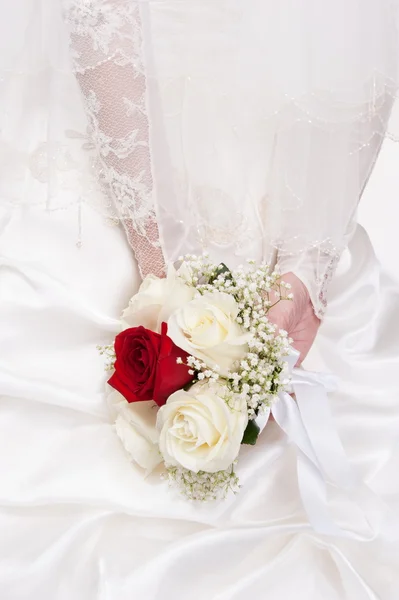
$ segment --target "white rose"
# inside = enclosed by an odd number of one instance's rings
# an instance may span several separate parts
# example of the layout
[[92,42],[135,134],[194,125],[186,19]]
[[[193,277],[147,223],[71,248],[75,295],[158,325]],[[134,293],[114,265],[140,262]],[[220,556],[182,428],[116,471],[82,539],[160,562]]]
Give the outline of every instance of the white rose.
[[176,270],[171,266],[169,269],[167,277],[162,279],[152,275],[147,276],[142,283],[137,294],[130,300],[128,308],[122,313],[122,322],[124,329],[141,325],[152,331],[160,332],[162,322],[167,322],[169,317],[175,310],[194,298],[195,290],[191,288],[178,278]]
[[193,280],[194,274],[192,267],[187,264],[185,261],[182,262],[176,266],[179,277],[187,283],[191,285]]
[[[229,406],[224,398],[225,389],[217,384],[195,384],[188,392],[181,390],[171,395],[166,404],[158,410],[157,425],[160,433],[159,446],[166,464],[172,466],[181,466],[194,472],[203,471],[212,473],[229,468],[238,455],[244,432],[248,422],[247,407],[245,401],[238,397],[229,400]],[[230,406],[233,401],[235,406]]]
[[248,351],[248,342],[252,335],[243,330],[236,321],[239,311],[237,303],[231,294],[215,291],[205,294],[185,304],[171,315],[168,321],[168,334],[175,344],[189,353],[202,360],[211,367],[218,365],[222,375],[226,375],[236,361],[242,359]]
[[115,426],[117,434],[121,441],[125,449],[134,461],[141,467],[146,470],[147,474],[154,470],[163,460],[159,450],[159,434],[156,427],[157,413],[158,408],[156,404],[150,401],[132,403],[128,403],[119,392],[113,391],[108,398],[109,404],[115,419]]

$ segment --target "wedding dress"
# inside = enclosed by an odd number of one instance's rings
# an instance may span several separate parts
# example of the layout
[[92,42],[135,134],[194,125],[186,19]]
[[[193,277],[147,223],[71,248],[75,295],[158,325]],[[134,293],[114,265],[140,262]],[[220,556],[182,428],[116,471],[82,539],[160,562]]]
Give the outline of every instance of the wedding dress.
[[[44,600],[211,599],[396,600],[399,593],[398,544],[399,385],[397,379],[399,352],[398,286],[382,274],[366,232],[356,224],[356,207],[386,134],[398,80],[394,4],[386,0],[337,0],[333,3],[256,0],[24,0],[14,7],[3,1],[1,8],[7,19],[1,27],[0,204],[0,590],[2,600],[40,598]],[[145,479],[141,470],[130,462],[113,429],[105,401],[106,372],[95,346],[110,343],[118,330],[120,313],[140,284],[140,273],[156,272],[183,253],[204,251],[233,266],[251,258],[278,261],[284,271],[294,271],[306,284],[323,325],[305,367],[334,373],[339,389],[329,397],[335,425],[349,460],[373,499],[359,514],[348,491],[329,486],[329,508],[343,535],[325,535],[310,525],[298,488],[296,448],[274,422],[268,424],[257,446],[243,453],[238,470],[243,488],[238,496],[219,504],[193,505],[175,495],[156,473]]]

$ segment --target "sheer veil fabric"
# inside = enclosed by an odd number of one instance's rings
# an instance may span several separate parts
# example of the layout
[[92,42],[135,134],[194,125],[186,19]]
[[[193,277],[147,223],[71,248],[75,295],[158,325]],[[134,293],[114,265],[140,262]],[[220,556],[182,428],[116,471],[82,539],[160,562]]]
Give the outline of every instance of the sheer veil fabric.
[[[3,112],[2,139],[4,196],[12,203],[32,205],[31,188],[36,189],[35,200],[50,210],[72,206],[65,190],[76,189],[74,208],[78,213],[88,203],[113,220],[123,221],[143,273],[162,271],[163,259],[174,262],[180,254],[209,250],[219,257],[239,262],[248,257],[272,259],[277,251],[283,269],[295,270],[310,290],[317,314],[322,315],[326,306],[328,282],[353,229],[357,204],[385,134],[398,80],[396,10],[393,2],[375,0],[327,3],[287,0],[282,4],[253,0],[245,4],[240,0],[56,0],[25,0],[17,8],[7,7],[8,23],[2,39],[2,106],[14,108]],[[41,113],[40,125],[33,128],[31,115]]]
[[[398,287],[381,274],[366,233],[356,225],[356,208],[386,134],[395,137],[398,45],[396,3],[386,0],[296,0],[21,0],[16,5],[0,0],[3,18],[0,25],[0,390],[0,591],[3,599],[102,600],[190,598],[228,600],[255,598],[314,600],[397,600],[399,590],[398,533],[393,515],[398,514],[399,348]],[[339,391],[331,396],[332,414],[349,459],[375,497],[370,519],[373,535],[356,516],[347,493],[329,486],[330,510],[339,524],[354,535],[348,539],[322,535],[310,529],[297,489],[295,449],[275,424],[268,425],[257,448],[244,453],[240,468],[242,493],[222,505],[194,507],[174,495],[156,474],[146,479],[124,454],[111,425],[104,399],[105,377],[95,344],[110,343],[118,329],[118,315],[146,272],[162,272],[165,261],[175,261],[180,254],[205,251],[231,265],[251,258],[278,261],[283,270],[292,270],[308,285],[317,314],[326,317],[307,366],[332,371],[339,379]]]

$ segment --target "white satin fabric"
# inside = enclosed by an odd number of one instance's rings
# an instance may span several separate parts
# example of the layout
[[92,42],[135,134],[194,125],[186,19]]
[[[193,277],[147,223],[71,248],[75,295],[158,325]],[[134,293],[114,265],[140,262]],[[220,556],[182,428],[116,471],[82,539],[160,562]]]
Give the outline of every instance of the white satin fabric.
[[244,448],[239,468],[242,486],[240,495],[218,505],[193,506],[175,495],[156,473],[144,480],[140,471],[130,463],[112,427],[105,405],[103,361],[95,346],[110,342],[118,329],[119,314],[138,284],[138,275],[121,231],[107,226],[88,206],[83,247],[76,248],[76,221],[68,211],[49,214],[35,209],[1,210],[0,261],[0,590],[1,600],[131,600],[138,597],[147,600],[243,600],[248,598],[278,600],[397,600],[399,588],[398,546],[394,524],[386,532],[386,506],[398,514],[399,418],[399,336],[398,287],[381,274],[366,233],[359,227],[344,257],[332,286],[328,314],[307,367],[332,371],[339,379],[339,391],[330,396],[333,418],[349,460],[376,500],[366,508],[373,526],[372,537],[367,522],[358,516],[345,491],[329,485],[330,511],[339,527],[367,541],[315,533],[310,527],[299,495],[296,470],[296,451],[274,421],[268,424],[257,447]]

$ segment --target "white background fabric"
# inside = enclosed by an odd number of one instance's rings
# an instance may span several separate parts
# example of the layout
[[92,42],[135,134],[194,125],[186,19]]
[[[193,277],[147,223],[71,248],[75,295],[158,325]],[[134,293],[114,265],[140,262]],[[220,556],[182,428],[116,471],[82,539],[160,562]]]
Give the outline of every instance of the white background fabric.
[[387,140],[382,149],[380,158],[377,162],[372,176],[369,181],[359,207],[359,220],[368,231],[377,255],[380,259],[385,269],[394,276],[399,276],[399,264],[397,259],[399,246],[397,235],[397,223],[399,212],[397,204],[399,185],[398,156],[398,143]]

